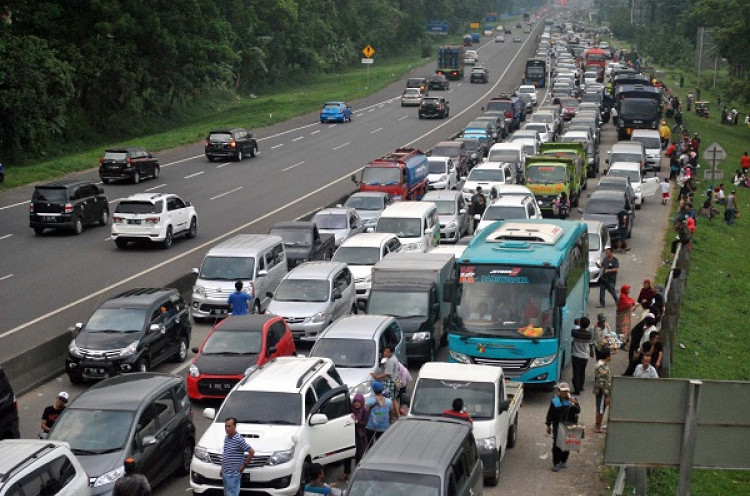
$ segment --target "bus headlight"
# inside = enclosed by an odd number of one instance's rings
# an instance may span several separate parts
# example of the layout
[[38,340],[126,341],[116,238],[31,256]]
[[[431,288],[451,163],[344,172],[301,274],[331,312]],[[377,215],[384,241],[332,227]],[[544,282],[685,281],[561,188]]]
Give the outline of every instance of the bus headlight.
[[530,368],[543,367],[552,364],[556,359],[557,354],[553,354],[548,356],[540,357],[533,360],[530,365]]
[[459,363],[471,364],[471,360],[469,356],[465,354],[451,350],[450,349],[449,354],[450,358],[455,361]]

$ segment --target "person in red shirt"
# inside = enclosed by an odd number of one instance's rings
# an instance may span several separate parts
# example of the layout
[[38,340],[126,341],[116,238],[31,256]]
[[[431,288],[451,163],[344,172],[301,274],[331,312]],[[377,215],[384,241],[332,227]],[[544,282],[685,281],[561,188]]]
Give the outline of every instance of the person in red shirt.
[[472,420],[469,414],[464,407],[464,403],[462,398],[455,398],[452,403],[452,408],[444,410],[442,414],[444,417],[460,419],[472,423]]
[[744,173],[747,174],[749,169],[750,169],[750,156],[748,156],[748,152],[746,151],[745,151],[743,156],[741,157],[740,162],[741,167]]

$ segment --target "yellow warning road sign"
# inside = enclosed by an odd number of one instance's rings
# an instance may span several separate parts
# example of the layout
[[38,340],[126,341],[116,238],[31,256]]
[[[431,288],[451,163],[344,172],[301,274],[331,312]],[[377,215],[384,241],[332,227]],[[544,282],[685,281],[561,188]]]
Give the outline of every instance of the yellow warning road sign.
[[375,50],[369,45],[367,45],[362,51],[362,53],[366,56],[364,57],[370,58],[375,54]]

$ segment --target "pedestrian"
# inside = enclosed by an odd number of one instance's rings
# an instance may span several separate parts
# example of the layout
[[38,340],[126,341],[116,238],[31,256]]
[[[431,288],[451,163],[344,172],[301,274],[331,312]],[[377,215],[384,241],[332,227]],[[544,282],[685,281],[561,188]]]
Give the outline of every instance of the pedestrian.
[[558,195],[553,203],[553,208],[555,213],[560,219],[564,220],[567,218],[570,207],[570,202],[568,198],[566,193],[563,191]]
[[677,233],[677,237],[672,242],[670,251],[671,255],[670,260],[666,260],[664,263],[671,264],[675,256],[677,247],[680,244],[685,246],[683,247],[687,247],[691,240],[691,236],[684,218],[678,218],[674,225],[674,228]]
[[249,292],[243,291],[243,281],[235,281],[235,291],[229,295],[227,302],[232,315],[248,315],[248,304],[253,300],[253,295]]
[[643,281],[643,285],[639,293],[638,298],[638,302],[645,308],[649,308],[651,305],[656,293],[655,289],[651,286],[651,282],[648,278]]
[[553,397],[551,401],[547,412],[545,421],[547,434],[551,434],[553,438],[552,448],[553,462],[553,471],[557,472],[561,469],[566,467],[566,463],[569,457],[570,451],[563,450],[557,446],[558,431],[560,424],[573,423],[577,423],[580,411],[580,407],[576,399],[570,395],[570,387],[568,383],[562,382],[558,385],[558,394]]
[[603,433],[606,428],[602,424],[605,412],[607,407],[610,403],[611,381],[612,379],[609,364],[611,361],[611,352],[607,349],[603,349],[599,355],[597,364],[595,369],[594,380],[594,393],[596,401],[595,426],[594,433]]
[[393,348],[390,346],[384,346],[380,366],[378,371],[369,373],[374,380],[379,381],[387,394],[395,404],[395,408],[398,409],[398,401],[400,397],[402,384],[397,384],[401,376],[401,369],[399,361],[393,353]]
[[661,370],[663,357],[663,346],[660,340],[660,332],[655,330],[648,334],[648,341],[644,343],[641,348],[641,357],[646,356],[650,356],[652,365],[658,372]]
[[617,304],[619,299],[615,289],[617,274],[619,267],[619,260],[614,255],[611,248],[607,248],[605,252],[605,257],[602,262],[602,274],[600,278],[599,307],[604,309],[605,305],[605,292],[609,292]]
[[627,205],[617,213],[617,229],[618,237],[617,239],[620,253],[624,253],[631,250],[627,245],[627,241],[629,228],[630,218],[630,213],[625,209],[628,207]]
[[659,378],[656,368],[651,365],[651,355],[643,355],[641,359],[641,363],[637,365],[633,374],[633,377],[638,378]]
[[668,178],[666,176],[660,184],[661,191],[662,195],[662,201],[661,199],[662,204],[667,205],[670,195],[671,185]]
[[573,378],[572,379],[573,395],[577,396],[584,390],[585,374],[588,358],[594,356],[594,336],[592,332],[589,328],[591,322],[586,316],[579,319],[579,328],[571,331],[572,337],[571,354]]
[[682,88],[684,87],[684,77],[685,76],[681,75],[679,81],[679,87]]
[[626,376],[632,376],[636,367],[640,362],[641,357],[640,353],[641,343],[646,330],[655,325],[655,318],[653,314],[646,314],[648,315],[632,328],[630,338],[631,343],[628,349],[628,365],[623,375]]
[[123,469],[125,470],[123,475],[115,481],[112,496],[151,496],[151,487],[145,475],[136,473],[136,462],[134,458],[129,457],[124,460]]
[[738,204],[736,197],[736,191],[732,190],[728,196],[726,200],[725,215],[725,219],[728,225],[732,226],[734,223],[736,218],[739,214]]
[[725,187],[723,183],[722,182],[719,186],[716,196],[716,200],[715,200],[717,204],[724,206],[726,205],[726,200]]
[[224,489],[224,496],[240,496],[242,474],[249,464],[254,455],[255,451],[236,430],[237,418],[230,417],[225,420],[225,437],[223,447],[220,475],[221,475]]
[[[369,418],[369,411],[365,403],[365,399],[363,393],[356,393],[352,401],[352,411],[351,416],[354,421],[355,447],[355,456],[353,460],[357,466],[367,450],[368,442],[366,428]],[[351,458],[347,458],[344,462],[344,474],[338,479],[343,482],[348,481],[352,469]]]
[[731,113],[732,120],[731,124],[733,125],[737,125],[738,121],[738,116],[739,114],[736,108],[737,107],[733,107]]
[[473,217],[474,220],[473,225],[473,231],[475,231],[487,206],[487,199],[484,194],[481,186],[477,186],[475,194],[472,197],[470,201],[470,213]]
[[746,114],[744,121],[746,127],[750,128],[750,114]]
[[368,446],[372,445],[390,426],[393,407],[393,403],[391,399],[384,396],[384,388],[383,384],[377,381],[372,381],[371,386],[374,396],[367,400],[366,405],[369,411],[369,415],[366,430],[368,438]]
[[664,285],[656,285],[656,292],[651,306],[649,309],[649,311],[653,316],[655,320],[655,324],[658,324],[661,318],[664,313],[665,306],[664,295]]
[[671,131],[670,127],[664,119],[660,124],[659,131],[661,140],[662,150],[666,149],[670,141],[671,135]]
[[308,468],[308,477],[310,482],[304,486],[303,496],[340,496],[343,492],[332,485],[325,483],[325,474],[322,465],[318,463],[311,463]]
[[701,140],[699,136],[699,133],[695,132],[693,137],[690,143],[691,143],[691,149],[697,154],[699,151]]
[[624,284],[620,289],[620,294],[616,309],[616,331],[624,343],[629,342],[630,332],[631,316],[636,303],[634,299],[629,296],[631,287],[627,284]]
[[721,123],[722,125],[726,124],[727,120],[728,113],[725,105],[721,110]]
[[447,409],[442,412],[442,417],[455,418],[467,421],[470,423],[473,423],[471,416],[467,409],[465,407],[463,398],[455,398],[452,402],[451,408]]
[[740,160],[740,165],[742,169],[742,173],[746,175],[747,177],[748,171],[750,171],[750,156],[748,156],[748,152],[746,150]]
[[597,316],[597,322],[594,328],[594,336],[595,344],[594,355],[603,348],[606,347],[610,349],[612,353],[615,353],[618,347],[618,341],[616,333],[612,331],[607,321],[607,316],[603,313],[599,313]]
[[69,400],[69,394],[62,390],[57,396],[53,404],[44,409],[41,419],[41,428],[42,430],[39,435],[39,438],[46,439],[54,424],[59,416],[65,408]]
[[678,108],[675,113],[674,118],[675,122],[675,126],[672,127],[672,130],[678,129],[682,129],[683,121],[683,117],[681,112],[679,108]]

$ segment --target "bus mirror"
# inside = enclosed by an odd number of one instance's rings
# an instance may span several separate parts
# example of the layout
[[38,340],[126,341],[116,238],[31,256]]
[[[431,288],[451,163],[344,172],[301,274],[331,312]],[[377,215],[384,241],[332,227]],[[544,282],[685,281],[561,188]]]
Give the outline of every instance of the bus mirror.
[[448,303],[452,302],[453,298],[454,287],[452,281],[448,281],[443,284],[443,302],[448,302]]
[[562,284],[555,287],[554,296],[554,303],[556,307],[561,307],[565,305],[566,301],[566,296],[567,290],[566,285]]

